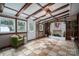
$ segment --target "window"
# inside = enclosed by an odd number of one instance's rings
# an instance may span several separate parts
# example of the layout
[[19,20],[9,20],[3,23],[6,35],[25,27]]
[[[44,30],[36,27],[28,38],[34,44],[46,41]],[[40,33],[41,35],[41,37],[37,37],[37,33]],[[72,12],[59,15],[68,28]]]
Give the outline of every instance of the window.
[[18,20],[17,21],[17,32],[26,32],[26,21]]
[[6,26],[2,27],[4,26],[0,27],[0,31],[3,32],[10,32],[10,29]]
[[8,18],[2,17],[0,17],[0,33],[4,33],[11,32],[15,32],[15,19]]
[[28,27],[30,28],[28,28],[30,32],[34,32],[35,30],[35,22],[34,21],[30,19],[28,22]]
[[33,23],[29,23],[30,29],[30,31],[34,31],[34,28]]
[[18,20],[17,21],[17,25],[15,23],[15,19],[8,18],[2,17],[0,17],[0,33],[15,33],[15,28],[16,30],[15,26],[17,26],[17,33],[18,32],[26,32],[26,26],[27,28],[26,24],[26,21]]

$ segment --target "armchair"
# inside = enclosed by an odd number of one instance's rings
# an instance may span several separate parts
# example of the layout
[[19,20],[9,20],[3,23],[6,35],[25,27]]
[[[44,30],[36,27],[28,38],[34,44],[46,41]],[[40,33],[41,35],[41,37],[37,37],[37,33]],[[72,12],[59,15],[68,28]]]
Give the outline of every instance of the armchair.
[[11,35],[10,42],[12,47],[16,48],[22,45],[23,43],[24,45],[24,36],[17,35],[13,35],[12,37]]

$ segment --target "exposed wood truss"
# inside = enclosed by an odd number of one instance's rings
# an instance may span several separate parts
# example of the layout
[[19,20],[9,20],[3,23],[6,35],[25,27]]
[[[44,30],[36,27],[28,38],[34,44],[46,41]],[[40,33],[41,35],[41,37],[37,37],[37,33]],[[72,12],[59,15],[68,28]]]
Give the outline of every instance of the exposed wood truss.
[[69,6],[69,4],[67,4],[65,5],[60,7],[53,11],[51,12],[55,12],[60,10]]
[[[69,17],[69,13],[66,14],[55,18],[60,19],[64,18]],[[44,21],[41,23],[45,23],[49,21],[56,21],[51,19],[50,20]],[[65,20],[58,20],[62,22],[67,21]]]
[[44,9],[42,8],[44,8],[50,5],[53,5],[55,3],[48,3],[48,4],[44,6],[30,15],[25,19],[27,19],[32,16],[38,13]]
[[[52,16],[54,17],[55,17],[62,14],[69,12],[69,10],[65,10],[67,11],[64,11],[55,15]],[[39,21],[39,22],[44,20],[52,18],[53,17],[51,16],[49,17],[48,17]]]
[[[65,5],[60,7],[52,11],[51,13],[53,13],[60,10],[65,8],[69,6],[69,4],[67,4]],[[46,15],[43,15],[39,17],[33,20],[36,20],[45,16]],[[38,4],[39,6],[41,5],[39,4]]]
[[[24,11],[26,11],[27,10],[28,11],[27,8],[31,9],[29,7],[34,8],[29,5],[32,5],[32,3],[25,3],[22,7],[20,7],[20,10],[16,10],[16,8],[13,7],[13,8],[11,6],[10,7],[7,5],[4,6],[6,8],[10,9],[9,9],[17,12],[16,15],[14,15],[15,17],[14,18],[18,18],[18,16],[20,16],[20,14],[23,14],[21,16],[23,16],[26,17],[27,20],[28,18],[33,17],[34,19],[33,19],[35,21],[35,20],[38,20],[38,23],[40,21],[46,20],[52,18],[52,17],[56,17],[59,16],[63,14],[64,15],[64,13],[69,12],[68,10],[70,9],[67,9],[66,11],[61,11],[66,9],[66,7],[69,7],[70,4],[69,3],[61,4],[61,5],[59,4],[60,6],[56,6],[56,8],[53,10],[51,9],[52,11],[51,11],[51,14],[48,12],[50,15],[46,15],[46,14],[41,13],[41,11],[45,10],[46,11],[45,9],[46,7],[49,7],[49,10],[51,7],[54,8],[54,5],[56,5],[57,3],[46,3],[45,5],[43,5],[41,3],[36,3],[38,5],[37,8],[41,7],[41,8],[35,11],[33,11],[33,13],[32,14],[30,12],[27,14],[27,12],[25,14]],[[60,11],[60,13],[59,13],[58,14],[56,13],[56,14],[53,13]],[[36,17],[38,15],[38,17]],[[48,17],[46,18],[46,16]],[[38,6],[40,6],[38,7]],[[25,16],[25,15],[27,15]],[[35,6],[35,5],[34,5]],[[52,5],[53,5],[53,6]],[[29,14],[30,13],[30,14]],[[41,15],[40,14],[41,14]],[[53,15],[54,14],[54,15]],[[26,16],[27,16],[27,17]],[[43,18],[44,17],[44,18]],[[39,20],[38,20],[39,19]]]
[[65,14],[61,16],[55,18],[61,19],[59,18],[64,18],[69,17],[69,13]]

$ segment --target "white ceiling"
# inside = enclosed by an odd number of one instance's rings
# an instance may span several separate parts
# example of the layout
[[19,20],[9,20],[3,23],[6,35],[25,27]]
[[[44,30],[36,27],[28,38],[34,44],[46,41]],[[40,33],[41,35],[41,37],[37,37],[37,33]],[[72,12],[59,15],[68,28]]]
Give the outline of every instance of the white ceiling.
[[70,15],[73,15],[79,13],[79,3],[73,3],[71,4]]

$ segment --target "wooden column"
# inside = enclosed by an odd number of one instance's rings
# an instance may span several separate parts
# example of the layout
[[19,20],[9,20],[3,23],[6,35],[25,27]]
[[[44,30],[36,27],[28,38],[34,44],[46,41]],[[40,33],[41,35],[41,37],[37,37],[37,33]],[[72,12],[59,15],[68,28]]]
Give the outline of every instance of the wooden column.
[[66,40],[71,40],[71,21],[66,21]]
[[40,24],[36,23],[36,38],[40,37],[39,36],[39,25]]
[[79,14],[77,14],[77,25],[78,23],[77,28],[77,39],[79,45]]
[[15,19],[15,32],[17,36],[17,19]]

